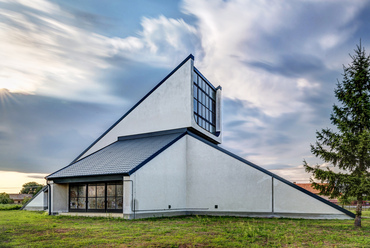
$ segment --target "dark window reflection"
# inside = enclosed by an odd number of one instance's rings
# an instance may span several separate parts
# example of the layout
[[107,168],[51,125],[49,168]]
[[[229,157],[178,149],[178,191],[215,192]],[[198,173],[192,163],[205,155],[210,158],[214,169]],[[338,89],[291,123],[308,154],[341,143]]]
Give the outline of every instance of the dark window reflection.
[[116,211],[120,212],[123,208],[123,185],[121,181],[120,182],[98,183],[85,183],[71,184],[69,188],[69,203],[71,211],[88,211],[107,212]]

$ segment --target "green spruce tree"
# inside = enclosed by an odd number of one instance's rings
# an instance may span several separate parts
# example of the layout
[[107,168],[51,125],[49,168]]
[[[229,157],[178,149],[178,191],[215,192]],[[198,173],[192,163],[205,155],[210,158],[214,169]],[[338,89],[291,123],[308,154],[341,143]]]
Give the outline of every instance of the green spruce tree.
[[366,55],[365,50],[360,43],[355,50],[355,55],[350,55],[352,61],[347,67],[343,66],[344,71],[342,83],[338,81],[335,95],[339,102],[339,105],[334,105],[330,119],[332,124],[336,126],[336,130],[328,128],[316,132],[317,142],[311,146],[311,152],[317,157],[339,169],[335,172],[328,168],[324,169],[319,166],[309,166],[305,160],[304,165],[306,172],[312,173],[311,181],[314,188],[320,190],[321,195],[327,195],[333,198],[339,197],[346,199],[353,196],[357,200],[356,215],[354,226],[361,227],[362,204],[365,197],[370,195],[370,175],[369,171],[370,167],[370,57]]

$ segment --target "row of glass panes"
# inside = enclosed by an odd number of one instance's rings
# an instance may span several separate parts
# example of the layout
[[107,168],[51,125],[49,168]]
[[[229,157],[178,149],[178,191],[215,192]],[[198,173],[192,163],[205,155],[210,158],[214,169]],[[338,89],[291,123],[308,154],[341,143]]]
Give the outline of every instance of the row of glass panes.
[[210,109],[210,110],[214,112],[215,110],[215,100],[208,95],[203,92],[197,85],[194,85],[194,98],[198,100],[200,102],[206,107]]
[[[88,209],[100,209],[104,210],[105,208],[105,197],[94,197],[92,198],[88,198]],[[107,209],[122,209],[123,207],[123,197],[107,197]],[[70,201],[70,209],[86,209],[86,198],[79,197],[81,198],[71,198]]]
[[[107,209],[122,209],[123,195],[123,185],[120,183],[100,183],[96,184],[90,184],[70,185],[70,209],[86,209],[86,197],[88,204],[88,209],[105,209],[105,195],[107,192]],[[86,185],[88,189],[86,193]],[[107,190],[105,194],[105,189]]]
[[71,186],[70,189],[70,197],[86,197],[86,185],[85,185],[81,184],[83,185],[79,185]]
[[84,197],[76,198],[72,197],[74,198],[70,198],[70,209],[86,209],[86,198]]
[[194,116],[196,121],[198,125],[210,132],[215,134],[215,124],[216,120],[215,111],[215,105],[216,91],[199,75],[194,71],[193,74],[193,78],[194,82],[193,87],[193,93],[194,99],[193,103],[194,109]]
[[214,99],[215,97],[216,92],[215,91],[205,80],[203,80],[201,76],[199,76],[194,70],[193,77],[194,83],[198,85],[204,92],[212,98]]
[[212,124],[197,114],[196,115],[196,112],[194,116],[196,121],[198,125],[202,127],[204,129],[212,133],[215,133],[216,131],[215,125]]
[[195,99],[193,101],[194,108],[194,112],[205,119],[213,125],[215,125],[215,119],[216,117],[214,112],[213,112]]
[[[101,184],[88,184],[88,197],[104,197],[105,195],[105,184],[103,183]],[[86,185],[84,184],[80,184],[82,185],[77,185],[71,186],[70,191],[70,197],[86,197]],[[123,188],[122,184],[107,184],[107,196],[122,196],[123,194]]]

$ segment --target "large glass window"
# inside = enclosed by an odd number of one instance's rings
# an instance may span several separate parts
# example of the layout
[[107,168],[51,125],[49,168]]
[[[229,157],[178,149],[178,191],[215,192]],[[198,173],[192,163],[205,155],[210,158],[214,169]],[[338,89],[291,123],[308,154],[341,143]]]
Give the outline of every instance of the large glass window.
[[195,71],[194,70],[193,77],[193,94],[194,98],[193,102],[194,110],[194,116],[195,120],[199,126],[208,131],[212,133],[216,133],[216,91],[213,86],[209,84],[206,80]]
[[69,199],[70,211],[111,212],[121,212],[123,208],[123,185],[121,181],[120,182],[98,183],[86,183],[70,184],[69,191]]
[[123,203],[123,189],[122,185],[121,185],[109,183],[107,185],[107,208],[110,209],[122,209]]
[[88,209],[105,209],[105,184],[103,183],[99,183],[97,184],[88,184],[88,199],[87,197],[88,205]]
[[86,185],[72,185],[70,188],[70,209],[74,209],[79,210],[86,209]]

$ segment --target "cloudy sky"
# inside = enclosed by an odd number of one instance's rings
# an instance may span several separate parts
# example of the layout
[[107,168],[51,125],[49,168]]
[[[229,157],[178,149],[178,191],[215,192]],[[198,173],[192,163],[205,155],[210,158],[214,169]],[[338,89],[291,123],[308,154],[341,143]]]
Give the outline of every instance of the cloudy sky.
[[30,181],[44,182],[43,177],[68,164],[118,119],[185,58],[191,53],[195,56],[195,65],[212,83],[223,87],[223,126],[224,134],[223,147],[291,181],[304,182],[310,177],[302,169],[303,158],[312,163],[321,163],[310,154],[310,143],[315,142],[315,131],[330,126],[329,118],[335,98],[333,93],[337,80],[341,80],[342,66],[351,62],[349,55],[361,39],[364,47],[370,50],[370,2],[353,0],[301,1],[204,0],[162,1],[142,0],[136,1],[60,0],[0,0],[0,192],[17,192],[22,183]]

